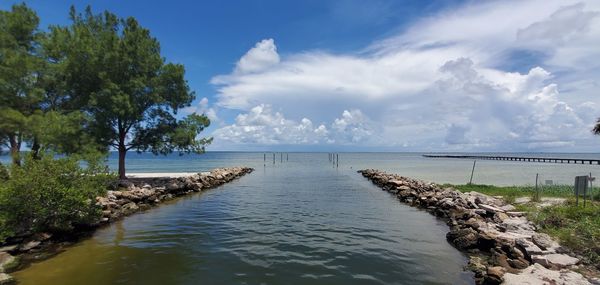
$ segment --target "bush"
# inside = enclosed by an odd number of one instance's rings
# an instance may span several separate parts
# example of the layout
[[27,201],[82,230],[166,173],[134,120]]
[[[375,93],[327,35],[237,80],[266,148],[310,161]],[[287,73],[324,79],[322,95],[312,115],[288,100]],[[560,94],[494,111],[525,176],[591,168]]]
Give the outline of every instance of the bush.
[[576,207],[572,201],[566,204],[546,207],[530,214],[530,218],[539,225],[541,230],[559,238],[562,244],[582,255],[588,263],[595,264],[600,268],[600,204],[588,204],[585,208],[580,205]]
[[95,197],[104,193],[107,183],[112,177],[97,159],[87,162],[87,167],[81,167],[79,159],[74,157],[54,159],[51,155],[43,155],[39,161],[28,157],[25,160],[23,166],[11,166],[9,179],[0,183],[0,241],[12,236],[24,236],[39,232],[67,232],[79,225],[84,225],[96,222],[100,218],[101,210],[95,204]]
[[4,165],[0,163],[0,182],[2,182],[8,180],[9,176],[8,170],[7,169]]

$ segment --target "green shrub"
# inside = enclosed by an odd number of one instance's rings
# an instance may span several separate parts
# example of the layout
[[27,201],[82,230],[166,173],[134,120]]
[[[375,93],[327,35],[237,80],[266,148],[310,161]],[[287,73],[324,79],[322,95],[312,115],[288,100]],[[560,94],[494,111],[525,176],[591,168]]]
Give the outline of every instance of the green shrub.
[[8,180],[9,176],[8,170],[7,169],[4,165],[0,163],[0,182]]
[[4,240],[8,237],[26,235],[38,232],[60,232],[71,231],[75,226],[93,223],[100,217],[101,211],[95,204],[95,197],[102,194],[106,189],[107,183],[112,177],[97,159],[86,163],[86,167],[81,167],[79,159],[74,157],[54,159],[52,155],[43,155],[40,160],[34,160],[28,157],[22,166],[10,166],[10,179],[0,183],[0,240]]
[[541,230],[559,238],[561,243],[582,255],[588,263],[595,264],[600,268],[600,204],[589,204],[584,208],[581,204],[577,206],[570,200],[566,205],[557,205],[543,208],[538,211],[530,213],[530,218],[539,225]]

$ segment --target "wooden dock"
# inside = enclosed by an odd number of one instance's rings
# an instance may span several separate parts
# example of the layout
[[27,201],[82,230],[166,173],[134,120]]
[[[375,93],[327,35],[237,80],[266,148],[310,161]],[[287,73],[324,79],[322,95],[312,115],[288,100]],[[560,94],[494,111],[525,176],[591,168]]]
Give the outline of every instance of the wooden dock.
[[465,159],[486,160],[509,161],[531,162],[535,162],[556,163],[591,164],[600,165],[600,159],[593,159],[571,158],[563,158],[541,157],[532,157],[510,156],[490,156],[468,155],[442,155],[424,154],[423,157],[432,158],[448,158]]

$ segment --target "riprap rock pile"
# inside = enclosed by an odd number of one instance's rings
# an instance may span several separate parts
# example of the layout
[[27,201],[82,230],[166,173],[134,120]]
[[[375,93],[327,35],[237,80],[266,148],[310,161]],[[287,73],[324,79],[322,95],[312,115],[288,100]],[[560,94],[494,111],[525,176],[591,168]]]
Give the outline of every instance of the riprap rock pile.
[[446,220],[450,228],[445,238],[457,248],[470,253],[471,257],[468,268],[475,273],[476,283],[482,284],[591,284],[586,278],[572,270],[572,266],[579,264],[579,259],[571,256],[555,241],[546,234],[537,232],[534,224],[529,221],[522,212],[515,211],[515,207],[498,198],[475,192],[462,193],[452,188],[443,188],[436,184],[375,170],[370,169],[357,171],[386,191],[397,196],[400,201],[425,209],[437,216]]

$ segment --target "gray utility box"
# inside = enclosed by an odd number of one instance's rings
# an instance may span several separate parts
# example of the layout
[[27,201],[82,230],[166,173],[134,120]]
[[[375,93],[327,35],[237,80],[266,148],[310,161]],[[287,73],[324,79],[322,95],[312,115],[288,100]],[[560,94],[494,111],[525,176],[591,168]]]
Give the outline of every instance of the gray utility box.
[[576,176],[575,179],[575,187],[574,191],[576,196],[586,196],[588,189],[588,182],[590,178],[589,176]]

